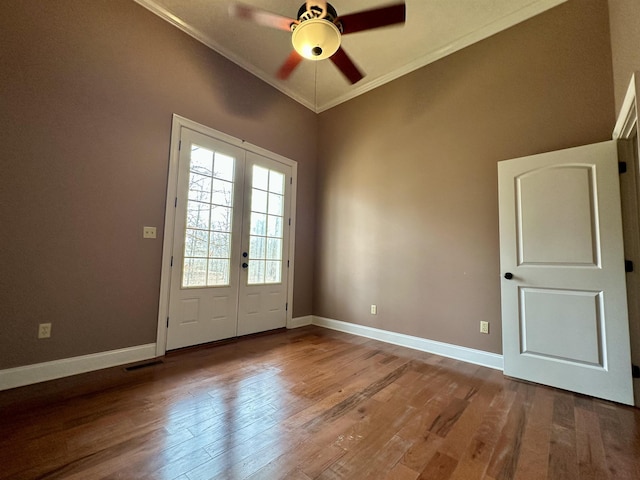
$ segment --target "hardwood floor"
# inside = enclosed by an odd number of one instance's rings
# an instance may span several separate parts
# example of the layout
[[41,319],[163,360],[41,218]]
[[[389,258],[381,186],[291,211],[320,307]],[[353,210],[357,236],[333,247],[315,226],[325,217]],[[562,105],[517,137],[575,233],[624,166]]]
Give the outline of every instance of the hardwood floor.
[[640,479],[640,410],[502,377],[502,372],[315,327],[307,327],[169,354],[160,364],[129,371],[115,368],[8,391],[0,392],[0,478],[18,479],[244,479],[392,479],[396,480],[509,479]]

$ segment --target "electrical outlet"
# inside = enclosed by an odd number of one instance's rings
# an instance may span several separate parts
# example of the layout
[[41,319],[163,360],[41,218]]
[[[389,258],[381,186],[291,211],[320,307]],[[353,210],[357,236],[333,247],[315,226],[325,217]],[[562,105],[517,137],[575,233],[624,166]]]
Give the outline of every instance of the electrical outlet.
[[485,321],[480,321],[480,332],[484,334],[488,334],[489,332],[489,322]]
[[40,323],[38,329],[38,337],[39,339],[46,338],[50,338],[51,336],[51,323]]
[[377,306],[375,305],[371,305],[370,309],[370,313],[373,315],[376,315],[377,313]]
[[144,226],[143,229],[143,238],[156,238],[156,227]]

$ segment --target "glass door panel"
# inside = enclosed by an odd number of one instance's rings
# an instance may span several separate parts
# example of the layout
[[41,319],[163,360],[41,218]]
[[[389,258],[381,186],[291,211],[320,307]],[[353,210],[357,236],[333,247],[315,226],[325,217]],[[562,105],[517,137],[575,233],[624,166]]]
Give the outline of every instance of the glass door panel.
[[284,216],[284,191],[285,175],[275,170],[272,170],[253,164],[251,198],[251,215],[248,264],[248,284],[252,285],[281,283],[282,279],[283,235],[282,227]]
[[232,226],[235,158],[193,143],[191,148],[189,171],[188,199],[185,223],[185,237],[183,257],[182,288],[228,286],[230,281],[231,242]]

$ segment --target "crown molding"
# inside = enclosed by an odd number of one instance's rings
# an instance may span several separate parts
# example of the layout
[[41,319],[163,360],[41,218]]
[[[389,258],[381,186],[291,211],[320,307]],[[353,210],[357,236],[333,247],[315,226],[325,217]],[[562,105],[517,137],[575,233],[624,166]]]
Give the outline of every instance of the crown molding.
[[316,113],[320,113],[372,90],[469,46],[537,15],[543,12],[566,2],[568,0],[534,0],[526,6],[514,12],[484,26],[467,35],[461,37],[436,51],[418,58],[404,66],[353,89],[345,94],[318,105],[314,104],[315,99],[311,100],[300,94],[288,89],[286,85],[274,78],[272,73],[266,72],[252,65],[217,42],[207,35],[183,21],[178,17],[152,0],[133,0],[138,4],[145,8],[224,57],[302,105]]

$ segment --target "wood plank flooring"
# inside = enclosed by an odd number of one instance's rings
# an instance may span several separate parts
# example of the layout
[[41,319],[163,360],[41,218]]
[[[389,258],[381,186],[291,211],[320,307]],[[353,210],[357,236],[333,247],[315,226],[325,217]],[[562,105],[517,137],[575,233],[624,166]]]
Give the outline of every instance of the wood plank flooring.
[[0,479],[286,479],[487,480],[525,479],[640,479],[640,410],[506,378],[498,371],[316,327],[306,327],[168,354],[160,364],[130,371],[113,368],[0,393]]

